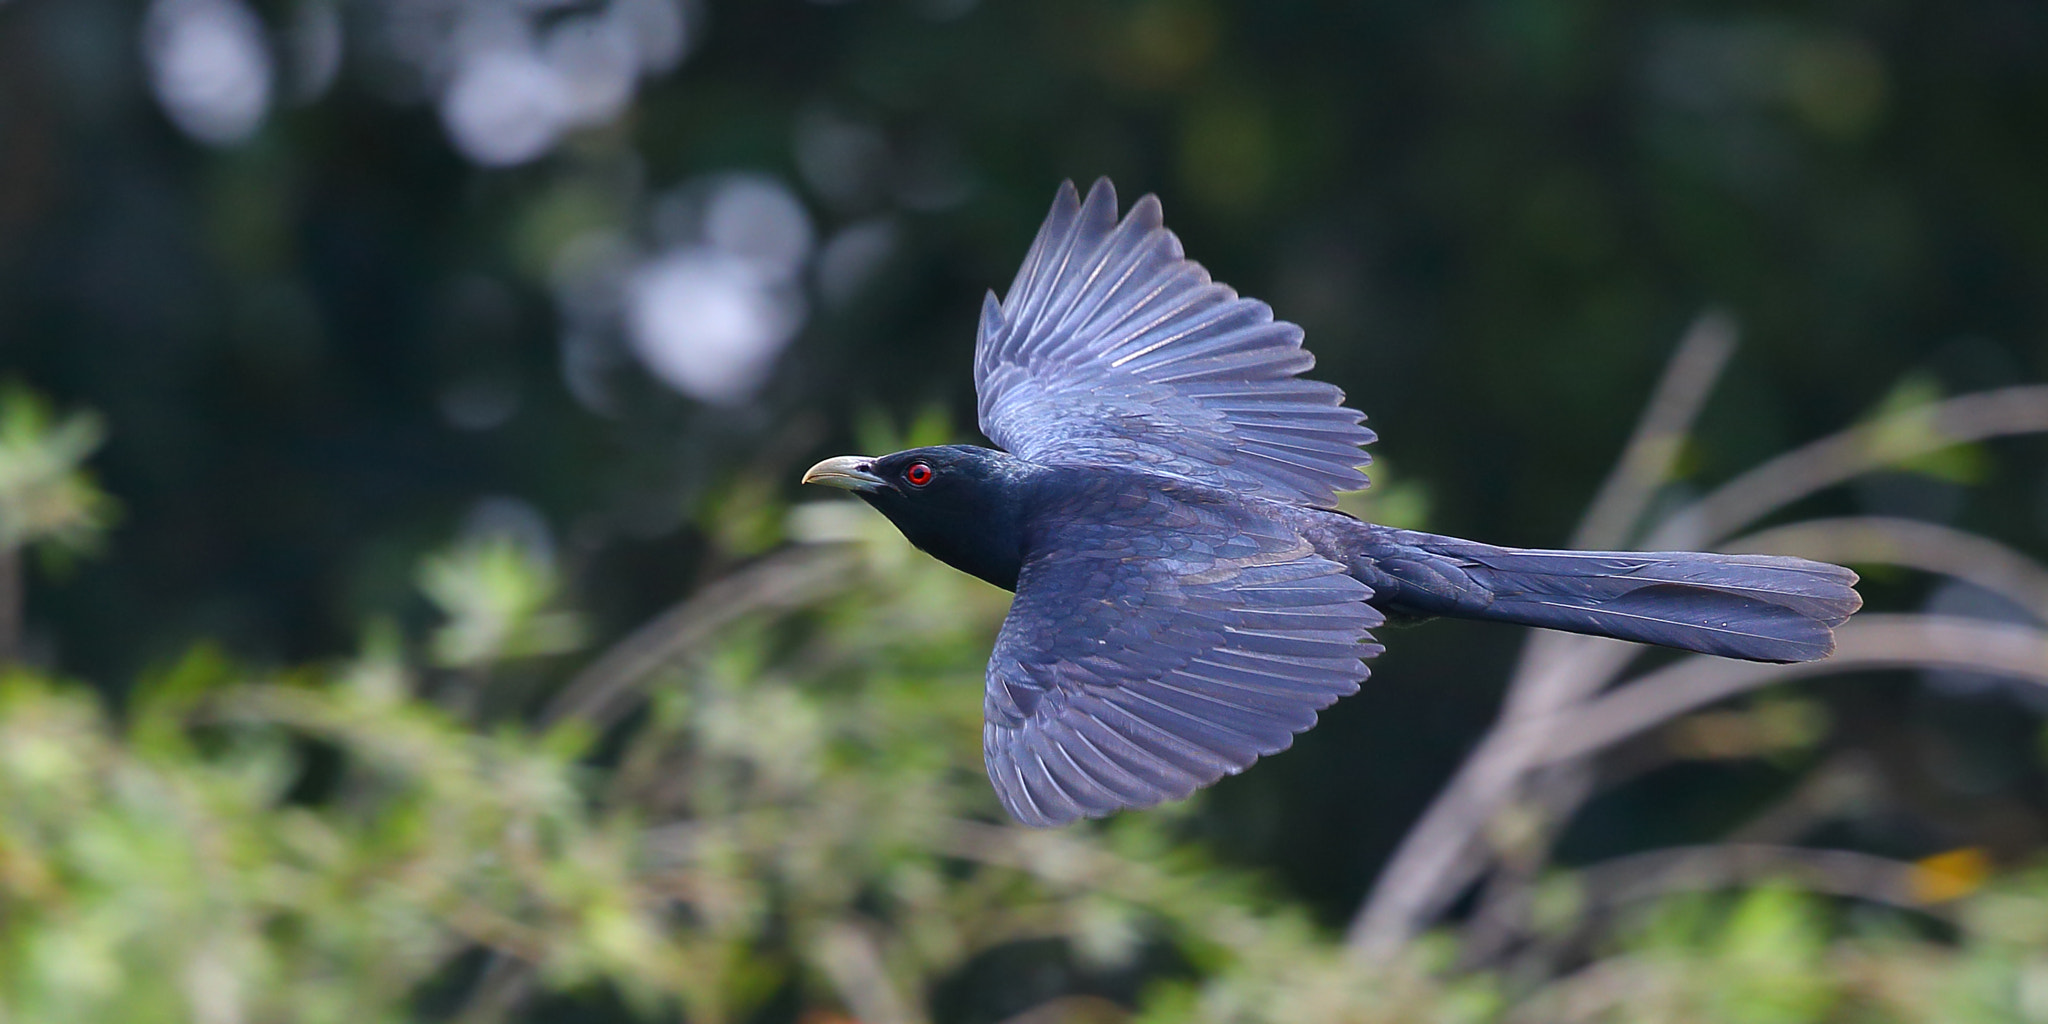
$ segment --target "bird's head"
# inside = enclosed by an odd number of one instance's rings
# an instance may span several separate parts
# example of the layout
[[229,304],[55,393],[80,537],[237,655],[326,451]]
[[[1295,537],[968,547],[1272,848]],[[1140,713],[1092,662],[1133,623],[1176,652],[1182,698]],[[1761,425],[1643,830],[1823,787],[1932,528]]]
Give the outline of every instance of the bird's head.
[[962,444],[911,449],[884,456],[840,456],[817,463],[804,474],[802,481],[851,491],[889,518],[911,542],[949,565],[1012,591],[1022,562],[1022,483],[1026,464],[1001,451]]

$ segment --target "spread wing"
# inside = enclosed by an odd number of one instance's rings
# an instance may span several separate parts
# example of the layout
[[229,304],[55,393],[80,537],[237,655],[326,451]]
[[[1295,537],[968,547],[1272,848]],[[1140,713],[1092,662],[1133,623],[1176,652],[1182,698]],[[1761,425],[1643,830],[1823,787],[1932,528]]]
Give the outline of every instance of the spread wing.
[[1355,690],[1368,671],[1360,659],[1379,653],[1367,630],[1382,618],[1365,600],[1371,592],[1281,524],[1240,520],[1227,510],[1156,492],[1148,496],[1122,495],[1109,515],[1066,516],[1026,565],[988,667],[984,745],[988,771],[1001,802],[1022,823],[1045,826],[1176,799],[1290,745],[1294,735],[1315,725],[1318,711]]
[[1008,293],[999,304],[992,291],[985,301],[978,336],[975,375],[982,432],[1011,453],[1040,463],[1138,465],[1242,493],[1327,507],[1334,503],[1334,491],[1365,487],[1363,445],[1375,439],[1337,387],[1297,377],[1314,364],[1297,325],[1274,320],[1269,306],[1210,280],[1202,266],[1184,258],[1179,240],[1163,226],[1159,201],[1147,194],[1117,223],[1115,189],[1102,178],[1081,203],[1071,182],[1065,183]]

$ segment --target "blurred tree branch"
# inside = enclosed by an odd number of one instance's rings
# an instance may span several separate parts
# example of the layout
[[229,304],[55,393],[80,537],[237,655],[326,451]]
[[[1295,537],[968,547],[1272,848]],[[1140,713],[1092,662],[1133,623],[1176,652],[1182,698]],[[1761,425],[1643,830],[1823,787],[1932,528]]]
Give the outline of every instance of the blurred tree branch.
[[1778,682],[1862,670],[1900,668],[1956,668],[2048,685],[2048,632],[2033,628],[1920,614],[1863,614],[1838,629],[1836,654],[1822,661],[1780,665],[1698,657],[1687,658],[1637,679],[1548,721],[1530,720],[1517,727],[1510,756],[1523,761],[1563,761],[1591,754],[1703,706]]
[[[1797,666],[1766,666],[1690,657],[1601,697],[1641,648],[1615,640],[1535,631],[1511,679],[1500,717],[1389,860],[1351,924],[1347,942],[1366,961],[1400,949],[1494,864],[1502,851],[1488,848],[1487,833],[1504,811],[1514,807],[1535,831],[1515,841],[1542,847],[1590,791],[1571,764],[1677,714],[1776,681],[1864,668],[1958,666],[2039,681],[2048,660],[2041,631],[1973,623],[1864,615],[1838,630],[1838,650],[1830,660]],[[2001,436],[2048,431],[2048,386],[2025,386],[1906,406],[1767,462],[1667,517],[1651,531],[1645,547],[1664,550],[1711,543],[1794,501],[1855,476],[1963,444]],[[1760,540],[1776,551],[1859,562],[1892,562],[1990,585],[2039,610],[2042,581],[2039,566],[2001,546],[1936,526],[1864,519],[1848,523],[1796,524],[1764,532]],[[1675,357],[1621,460],[1577,535],[1605,544],[1622,535],[1668,467],[1673,432],[1686,430],[1718,368],[1732,327],[1704,331],[1696,325]],[[1517,866],[1527,883],[1535,864]],[[1820,544],[1818,552],[1798,547],[1802,540]]]
[[1879,516],[1864,516],[1807,520],[1766,529],[1730,541],[1725,547],[1731,551],[1791,555],[1847,564],[1887,564],[1953,577],[2000,595],[2031,611],[2036,620],[2048,625],[2048,568],[2017,550],[1980,535],[1931,522]]
[[802,607],[843,586],[846,577],[859,563],[849,551],[828,546],[801,546],[782,551],[709,585],[621,640],[576,676],[557,694],[540,716],[543,729],[571,719],[579,719],[603,729],[631,710],[637,689],[661,667],[681,657],[735,622],[758,613]]
[[1964,395],[1926,405],[1899,410],[1781,455],[1727,482],[1696,503],[1669,516],[1645,541],[1651,549],[1713,544],[1793,502],[1864,473],[1888,467],[1955,446],[1999,437],[2048,432],[2048,385],[2026,385]]
[[1681,338],[1615,468],[1608,475],[1573,534],[1569,547],[1584,549],[1612,548],[1625,544],[1659,487],[1668,482],[1682,447],[1738,343],[1737,325],[1730,314],[1719,309],[1701,313]]

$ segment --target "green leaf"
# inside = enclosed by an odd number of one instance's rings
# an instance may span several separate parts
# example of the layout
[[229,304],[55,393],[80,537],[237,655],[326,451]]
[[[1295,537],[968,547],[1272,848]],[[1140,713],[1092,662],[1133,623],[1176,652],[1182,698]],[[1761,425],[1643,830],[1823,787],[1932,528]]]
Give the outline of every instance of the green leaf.
[[0,547],[20,548],[47,543],[72,554],[93,551],[116,509],[82,466],[104,441],[105,431],[97,415],[77,412],[60,420],[48,402],[19,384],[0,385]]

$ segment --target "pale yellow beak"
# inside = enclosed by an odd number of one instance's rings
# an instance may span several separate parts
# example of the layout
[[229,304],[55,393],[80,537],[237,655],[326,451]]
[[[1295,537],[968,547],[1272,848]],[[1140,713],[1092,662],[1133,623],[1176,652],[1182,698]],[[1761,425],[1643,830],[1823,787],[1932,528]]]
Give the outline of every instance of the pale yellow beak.
[[873,491],[885,485],[887,481],[872,472],[873,458],[862,456],[841,456],[823,460],[806,471],[802,478],[803,484],[816,484],[858,492]]

